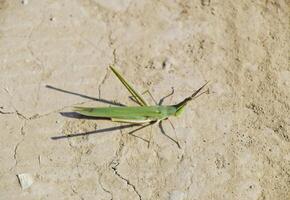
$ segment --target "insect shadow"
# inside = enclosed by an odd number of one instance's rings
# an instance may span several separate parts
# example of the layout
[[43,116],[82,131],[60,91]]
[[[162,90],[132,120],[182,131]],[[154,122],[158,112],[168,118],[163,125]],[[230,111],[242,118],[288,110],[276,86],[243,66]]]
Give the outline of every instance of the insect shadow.
[[[150,141],[139,136],[134,134],[133,133],[155,123],[156,122],[152,122],[144,126],[144,125],[139,124],[132,124],[117,126],[101,129],[97,130],[78,133],[68,134],[70,135],[54,136],[50,138],[54,140],[63,139],[83,136],[95,134],[99,133],[110,132],[117,130],[120,130],[133,127],[139,126],[140,127],[129,132],[128,133],[128,134],[138,138],[148,143],[148,145]],[[46,88],[73,95],[78,96],[83,98],[100,102],[105,103],[110,105],[121,106],[127,106],[125,105],[117,102],[95,97],[89,96],[75,92],[70,91],[52,86],[50,85],[46,85]],[[106,118],[94,117],[90,117],[82,115],[76,112],[60,112],[61,115],[65,117],[78,119],[97,120],[109,120]],[[171,93],[167,95],[160,99],[160,100],[157,105],[162,105],[165,99],[174,94],[174,90],[173,87]],[[159,123],[159,127],[161,131],[162,135],[163,134],[171,140],[175,142],[176,142],[175,140],[165,133],[162,123]],[[130,96],[129,98],[133,101],[136,101]],[[178,147],[180,147],[178,143],[177,143]]]
[[111,101],[105,99],[93,97],[82,94],[75,92],[70,91],[58,88],[50,85],[46,85],[46,88],[54,90],[65,93],[81,97],[87,99],[96,101],[112,105],[120,106],[124,106],[126,105],[117,102]]

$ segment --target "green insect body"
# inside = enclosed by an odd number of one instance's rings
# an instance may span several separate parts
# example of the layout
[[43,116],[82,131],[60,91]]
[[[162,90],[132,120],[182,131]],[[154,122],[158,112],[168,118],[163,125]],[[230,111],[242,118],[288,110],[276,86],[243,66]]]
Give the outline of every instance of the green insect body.
[[189,97],[185,99],[181,102],[175,105],[163,106],[162,105],[150,106],[148,104],[142,97],[139,93],[135,91],[132,87],[123,77],[116,69],[111,66],[110,68],[134,98],[134,100],[141,106],[127,107],[121,107],[123,106],[117,107],[75,107],[75,111],[80,114],[86,116],[93,117],[108,118],[114,121],[133,123],[145,123],[157,121],[156,122],[166,119],[170,116],[179,116],[183,111],[187,103],[195,98],[200,91],[204,88],[207,83],[202,86]]
[[148,122],[152,121],[156,121],[164,119],[168,117],[176,114],[177,108],[174,106],[144,106],[142,107],[138,106],[136,107],[109,107],[111,108],[105,107],[95,108],[91,107],[89,108],[81,107],[77,107],[76,106],[75,111],[83,115],[93,117],[99,117],[115,119],[122,119],[122,121],[127,120],[129,120],[126,122],[130,122],[133,121],[137,123],[139,119],[141,124],[144,121]]

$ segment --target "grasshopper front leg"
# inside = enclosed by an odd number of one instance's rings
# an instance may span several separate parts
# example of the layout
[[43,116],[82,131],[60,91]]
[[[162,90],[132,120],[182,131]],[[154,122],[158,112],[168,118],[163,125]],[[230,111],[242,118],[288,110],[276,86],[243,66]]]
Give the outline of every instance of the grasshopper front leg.
[[[161,133],[175,143],[180,150],[181,148],[181,147],[177,140],[174,140],[173,138],[166,134],[162,125],[162,121],[159,122],[159,127],[161,131]],[[171,124],[174,130],[175,132],[175,129],[172,124]],[[175,135],[176,137],[176,134]]]

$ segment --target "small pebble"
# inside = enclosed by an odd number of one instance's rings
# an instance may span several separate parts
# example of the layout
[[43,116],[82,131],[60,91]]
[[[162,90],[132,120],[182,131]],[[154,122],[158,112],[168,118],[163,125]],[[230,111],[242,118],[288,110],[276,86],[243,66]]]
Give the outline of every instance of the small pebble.
[[33,179],[32,175],[27,173],[23,173],[21,174],[17,174],[17,177],[19,181],[21,188],[24,190],[30,187],[33,183],[34,182]]

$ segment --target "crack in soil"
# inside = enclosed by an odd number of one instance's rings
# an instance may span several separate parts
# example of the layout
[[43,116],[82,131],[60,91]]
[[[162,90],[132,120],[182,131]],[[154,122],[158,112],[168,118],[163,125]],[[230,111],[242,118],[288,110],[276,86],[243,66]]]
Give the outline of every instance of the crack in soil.
[[135,185],[130,182],[129,179],[126,178],[119,173],[117,168],[120,163],[120,158],[121,160],[123,150],[125,145],[123,140],[122,139],[122,130],[120,130],[121,134],[119,143],[119,147],[116,152],[115,154],[115,158],[111,161],[111,168],[116,176],[126,182],[127,185],[131,187],[136,195],[138,196],[139,200],[142,200],[142,197],[138,191]]
[[99,177],[99,180],[98,181],[103,191],[109,194],[110,194],[111,197],[110,200],[113,200],[113,196],[112,192],[105,188],[101,180],[102,176],[101,174]]
[[25,120],[24,122],[25,123],[21,126],[20,131],[22,137],[20,141],[18,142],[17,143],[14,148],[13,158],[15,162],[13,167],[10,168],[10,171],[16,168],[18,164],[17,152],[19,148],[20,145],[24,140],[25,133],[24,128],[26,124]]
[[74,187],[75,186],[71,186],[71,188],[72,192],[76,195],[82,200],[84,200],[84,196],[83,198]]
[[32,27],[32,28],[27,38],[28,38],[28,40],[26,46],[26,47],[31,55],[31,56],[36,64],[41,70],[41,79],[39,80],[36,92],[36,98],[34,104],[35,104],[35,108],[38,104],[38,103],[40,96],[40,90],[43,79],[45,68],[45,66],[41,59],[37,56],[33,50],[32,46],[31,45],[31,41],[33,33],[38,30],[43,23],[44,21],[44,15],[42,15],[40,21],[36,26]]
[[14,153],[13,157],[15,161],[15,163],[13,167],[12,166],[11,170],[15,168],[16,167],[18,163],[17,156],[17,151],[19,147],[19,146],[23,141],[25,139],[21,139],[15,146],[14,149]]
[[113,170],[115,175],[116,175],[121,179],[125,181],[127,185],[129,185],[134,191],[137,196],[138,194],[138,198],[141,200],[142,200],[142,197],[136,188],[137,187],[128,180],[130,179],[128,179],[123,176],[118,172],[117,167],[120,163],[118,162],[117,161],[116,165],[111,167]]
[[103,85],[108,77],[109,71],[107,70],[101,82],[98,87],[99,99],[101,99],[101,89]]
[[0,111],[0,114],[6,115],[7,114],[13,114],[13,112],[8,112]]

